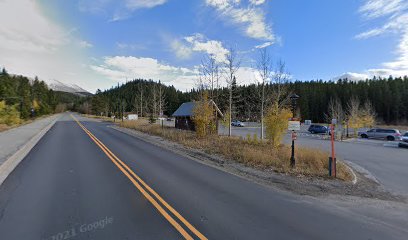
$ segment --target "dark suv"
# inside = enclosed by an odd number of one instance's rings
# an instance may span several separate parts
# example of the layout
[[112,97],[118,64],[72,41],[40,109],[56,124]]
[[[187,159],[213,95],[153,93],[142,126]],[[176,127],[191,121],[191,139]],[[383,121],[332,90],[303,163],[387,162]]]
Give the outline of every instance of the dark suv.
[[310,125],[308,129],[309,132],[313,134],[319,134],[323,133],[325,134],[329,132],[329,130],[326,126],[320,125]]

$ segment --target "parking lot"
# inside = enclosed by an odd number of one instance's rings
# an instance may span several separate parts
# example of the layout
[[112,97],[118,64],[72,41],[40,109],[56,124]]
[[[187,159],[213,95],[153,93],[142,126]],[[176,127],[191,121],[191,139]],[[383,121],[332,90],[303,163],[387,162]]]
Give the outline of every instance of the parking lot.
[[[342,141],[336,141],[335,146],[338,158],[348,161],[365,170],[389,191],[399,194],[408,195],[408,149],[398,148],[398,143],[381,140],[354,138]],[[301,130],[296,141],[296,145],[320,149],[330,151],[330,143],[328,135],[316,134],[311,134],[307,132],[307,126],[302,126]],[[252,123],[244,127],[233,127],[232,132],[233,136],[239,136],[246,138],[248,134],[252,137],[255,133],[259,137],[261,132],[260,127]],[[219,134],[224,135],[228,135],[228,128],[221,126],[219,129]],[[289,132],[284,139],[285,143],[290,144],[291,140]]]

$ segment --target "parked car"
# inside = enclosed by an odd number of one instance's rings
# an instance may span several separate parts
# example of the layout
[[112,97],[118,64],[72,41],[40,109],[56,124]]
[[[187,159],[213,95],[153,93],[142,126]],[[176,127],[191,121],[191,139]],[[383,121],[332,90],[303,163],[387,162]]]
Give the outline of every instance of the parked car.
[[309,126],[308,131],[313,134],[318,134],[325,133],[325,134],[329,133],[329,129],[325,126],[321,125],[314,125],[314,124]]
[[235,120],[231,122],[231,126],[241,127],[245,127],[245,124],[237,120]]
[[408,143],[408,132],[404,132],[406,133],[403,135],[402,134],[401,141]]
[[374,128],[364,132],[360,132],[361,139],[362,138],[366,138],[381,139],[385,139],[389,141],[400,140],[401,140],[401,133],[396,129],[386,129]]
[[408,148],[408,132],[406,132],[401,136],[401,140],[398,145],[401,148]]

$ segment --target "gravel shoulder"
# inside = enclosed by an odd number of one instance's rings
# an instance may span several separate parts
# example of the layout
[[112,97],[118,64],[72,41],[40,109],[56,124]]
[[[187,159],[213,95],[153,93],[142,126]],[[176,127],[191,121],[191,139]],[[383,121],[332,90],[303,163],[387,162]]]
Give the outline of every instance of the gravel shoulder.
[[153,136],[131,129],[120,127],[115,125],[111,125],[112,128],[158,146],[162,147],[194,160],[217,168],[223,171],[245,178],[263,185],[269,186],[283,191],[287,191],[302,195],[317,197],[326,197],[332,195],[338,195],[354,197],[359,197],[399,202],[405,203],[408,202],[406,196],[395,195],[390,193],[374,179],[368,176],[366,172],[358,168],[351,166],[357,178],[355,183],[323,178],[313,178],[302,176],[293,176],[277,173],[272,170],[263,170],[251,168],[236,162],[228,161],[217,155],[211,155],[199,150],[188,148],[182,145],[162,138],[157,136]]
[[7,159],[21,148],[32,138],[43,129],[58,118],[59,114],[55,114],[50,116],[38,119],[30,123],[24,124],[18,127],[12,128],[6,131],[0,132],[0,165],[7,160]]

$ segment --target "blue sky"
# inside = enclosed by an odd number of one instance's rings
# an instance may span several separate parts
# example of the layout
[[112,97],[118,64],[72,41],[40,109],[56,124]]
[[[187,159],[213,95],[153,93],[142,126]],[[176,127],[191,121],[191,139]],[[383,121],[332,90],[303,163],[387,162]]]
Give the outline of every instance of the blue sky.
[[[149,78],[173,85],[182,90],[194,87],[200,62],[204,55],[212,54],[221,66],[230,47],[235,48],[242,63],[237,78],[241,84],[256,82],[256,62],[259,47],[266,46],[274,61],[283,60],[289,73],[293,80],[333,79],[342,76],[354,79],[376,76],[401,75],[408,74],[408,0],[311,0],[307,1],[281,0],[196,0],[189,1],[175,0],[37,0],[1,0],[0,5],[0,21],[7,24],[0,24],[0,66],[5,66],[10,72],[32,76],[36,75],[45,80],[57,79],[63,82],[77,84],[93,93],[97,88],[104,89],[133,78]],[[24,12],[22,20],[12,17]]]

